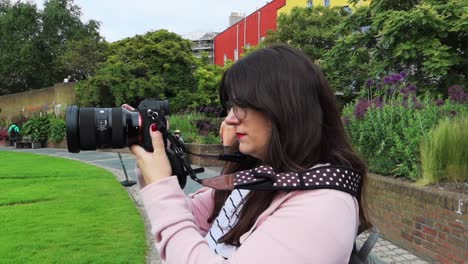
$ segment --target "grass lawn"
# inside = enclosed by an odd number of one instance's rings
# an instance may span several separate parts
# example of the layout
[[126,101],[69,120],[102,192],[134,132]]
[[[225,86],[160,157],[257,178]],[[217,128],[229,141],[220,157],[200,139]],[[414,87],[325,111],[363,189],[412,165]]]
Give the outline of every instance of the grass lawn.
[[34,154],[0,151],[0,263],[144,263],[146,251],[145,233],[144,224],[135,205],[124,189],[111,173],[103,169],[76,161]]

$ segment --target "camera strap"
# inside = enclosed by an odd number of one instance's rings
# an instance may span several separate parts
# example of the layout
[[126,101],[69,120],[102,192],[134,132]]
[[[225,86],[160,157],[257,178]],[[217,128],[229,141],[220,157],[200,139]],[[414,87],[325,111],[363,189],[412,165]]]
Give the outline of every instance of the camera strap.
[[211,178],[201,180],[202,185],[219,190],[247,189],[252,190],[299,190],[322,189],[336,189],[350,194],[359,199],[359,193],[362,180],[362,173],[349,167],[333,165],[323,166],[299,172],[288,172],[276,173],[271,166],[263,165],[252,169],[237,172],[232,174],[222,175]]

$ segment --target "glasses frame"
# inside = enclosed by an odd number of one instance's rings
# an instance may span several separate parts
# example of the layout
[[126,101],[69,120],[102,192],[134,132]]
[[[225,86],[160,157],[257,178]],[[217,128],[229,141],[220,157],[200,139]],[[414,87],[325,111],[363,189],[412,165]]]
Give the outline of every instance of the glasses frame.
[[228,116],[231,111],[232,110],[235,116],[238,120],[242,120],[246,118],[247,114],[247,109],[231,103],[229,103],[225,106],[227,106],[227,115],[228,113]]

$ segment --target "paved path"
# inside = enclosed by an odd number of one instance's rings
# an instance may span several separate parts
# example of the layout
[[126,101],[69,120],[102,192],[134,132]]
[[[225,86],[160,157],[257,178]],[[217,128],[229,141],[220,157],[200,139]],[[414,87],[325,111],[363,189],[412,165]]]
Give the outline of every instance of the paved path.
[[[88,163],[102,167],[112,172],[120,182],[125,179],[125,175],[117,153],[109,152],[83,151],[77,154],[71,153],[63,149],[44,148],[40,149],[19,149],[0,147],[0,151],[17,151],[35,153],[79,160]],[[428,264],[430,263],[416,256],[410,252],[399,247],[380,237],[373,249],[371,253],[375,263],[402,264]],[[150,227],[147,217],[142,204],[137,185],[126,188],[130,196],[134,201],[143,217],[146,225],[149,251],[147,259],[147,264],[160,264],[161,262],[154,246],[154,241],[149,233]],[[128,175],[131,180],[136,180],[135,172],[135,161],[133,155],[122,152],[122,159]],[[188,180],[184,190],[186,194],[191,193],[202,186],[192,180]],[[198,175],[201,177],[210,177],[218,175],[220,168],[215,167],[213,168],[205,168],[205,172]],[[357,242],[358,248],[362,245],[367,237],[367,234],[363,234],[358,237]]]

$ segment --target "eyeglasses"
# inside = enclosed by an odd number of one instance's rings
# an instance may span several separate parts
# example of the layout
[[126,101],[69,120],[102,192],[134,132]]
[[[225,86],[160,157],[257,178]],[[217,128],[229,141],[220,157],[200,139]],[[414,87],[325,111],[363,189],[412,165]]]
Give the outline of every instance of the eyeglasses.
[[231,103],[228,103],[227,105],[227,109],[228,115],[232,109],[232,112],[233,110],[235,116],[238,120],[242,120],[246,118],[247,113],[247,109],[245,108],[243,108]]

